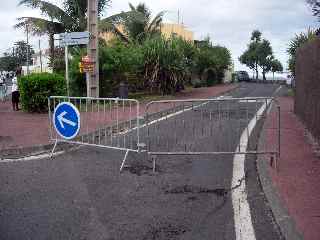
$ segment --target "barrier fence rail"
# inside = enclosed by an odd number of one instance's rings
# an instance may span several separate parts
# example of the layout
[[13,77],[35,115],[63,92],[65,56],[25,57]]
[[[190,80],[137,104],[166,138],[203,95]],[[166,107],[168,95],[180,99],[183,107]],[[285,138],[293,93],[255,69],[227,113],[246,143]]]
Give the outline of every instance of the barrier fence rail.
[[[50,139],[55,142],[52,154],[54,153],[57,143],[62,142],[107,148],[120,150],[126,152],[123,162],[123,165],[129,152],[140,152],[140,136],[139,132],[140,128],[139,123],[139,101],[131,99],[107,98],[70,97],[60,96],[53,96],[48,98],[49,119],[50,129],[49,131]],[[80,128],[79,132],[75,138],[67,140],[60,136],[55,130],[53,118],[54,109],[61,103],[66,102],[73,104],[78,110],[80,114]]]
[[[277,101],[273,98],[225,98],[153,101],[146,105],[144,117],[140,119],[140,105],[137,100],[112,98],[98,98],[53,96],[48,99],[50,131],[50,139],[55,142],[52,155],[58,142],[65,142],[84,145],[101,147],[125,151],[125,155],[121,165],[120,171],[122,170],[129,152],[147,152],[152,158],[155,171],[156,161],[155,156],[164,155],[203,155],[246,154],[268,154],[276,158],[276,165],[280,155],[280,107]],[[54,125],[53,110],[63,102],[70,103],[76,107],[80,116],[80,130],[73,139],[65,139],[58,134]],[[276,115],[277,122],[271,121],[265,121],[271,107],[276,107],[276,111],[271,112]],[[255,125],[261,123],[265,123],[264,129],[254,136]],[[265,144],[257,148],[258,136],[265,138]],[[277,139],[270,144],[269,138]],[[143,118],[143,126],[141,121]]]
[[[154,169],[155,167],[155,156],[164,155],[211,155],[234,154],[269,154],[276,157],[276,165],[280,155],[280,108],[278,102],[273,98],[219,98],[217,99],[203,99],[181,100],[155,101],[148,104],[146,108],[146,141],[148,154],[152,156],[154,160]],[[257,149],[257,138],[253,137],[252,133],[256,124],[253,124],[253,120],[259,123],[266,118],[272,106],[276,107],[277,122],[267,122],[262,132],[260,132],[260,137],[267,138],[277,138],[274,144],[264,141],[265,145]],[[161,108],[169,109],[165,115],[157,119],[153,119],[151,113],[160,111]]]

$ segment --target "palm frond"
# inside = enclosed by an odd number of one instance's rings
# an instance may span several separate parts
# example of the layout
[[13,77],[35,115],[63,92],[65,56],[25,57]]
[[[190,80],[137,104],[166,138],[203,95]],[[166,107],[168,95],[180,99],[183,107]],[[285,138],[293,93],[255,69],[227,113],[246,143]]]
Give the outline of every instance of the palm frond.
[[162,24],[163,17],[166,12],[167,11],[163,11],[159,13],[158,13],[148,26],[147,32],[153,32],[160,27],[161,22]]
[[129,42],[129,40],[127,36],[113,23],[109,21],[100,21],[99,24],[99,31],[102,32],[111,32],[113,33],[122,40],[127,43]]
[[41,13],[50,18],[64,23],[71,22],[71,24],[74,20],[62,9],[56,5],[46,1],[38,0],[21,0],[19,3],[19,5],[24,5],[35,9],[39,9],[41,12]]
[[64,32],[64,27],[61,23],[57,22],[50,21],[45,19],[33,17],[22,17],[17,19],[18,23],[13,26],[18,29],[25,29],[28,27],[32,34],[37,35],[42,35],[52,33],[59,33]]
[[136,11],[136,9],[132,3],[129,3],[129,6],[132,11]]

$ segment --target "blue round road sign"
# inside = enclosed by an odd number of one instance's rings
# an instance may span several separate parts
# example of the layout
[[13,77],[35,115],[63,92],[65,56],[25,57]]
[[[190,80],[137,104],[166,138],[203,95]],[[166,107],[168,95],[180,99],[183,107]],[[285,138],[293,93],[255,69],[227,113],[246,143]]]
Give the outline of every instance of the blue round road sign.
[[72,103],[67,102],[63,102],[59,104],[56,106],[53,116],[53,124],[57,133],[63,138],[68,140],[72,139],[77,136],[78,133],[80,129],[80,114],[78,110]]

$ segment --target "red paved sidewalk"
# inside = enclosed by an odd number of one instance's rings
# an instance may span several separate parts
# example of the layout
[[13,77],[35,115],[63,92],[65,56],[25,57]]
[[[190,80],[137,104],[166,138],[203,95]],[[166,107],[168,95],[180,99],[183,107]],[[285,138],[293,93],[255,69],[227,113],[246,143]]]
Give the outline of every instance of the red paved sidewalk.
[[[0,102],[0,151],[6,149],[12,149],[22,147],[29,147],[37,145],[42,145],[49,144],[49,133],[48,114],[34,114],[26,113],[21,111],[17,112],[13,112],[12,109],[11,102],[7,101],[8,102]],[[235,84],[221,85],[208,88],[199,88],[177,94],[176,99],[201,98],[209,98],[230,90],[237,87],[236,83]],[[146,103],[141,103],[141,114],[144,113]],[[125,120],[129,116],[122,116],[120,120]],[[94,130],[94,124],[90,124],[93,128],[89,130]]]
[[[289,97],[279,97],[281,108],[281,124],[282,128],[281,133],[282,138],[281,151],[281,157],[279,161],[279,173],[273,169],[269,168],[273,183],[290,215],[294,220],[299,232],[303,234],[305,240],[320,240],[320,234],[320,160],[313,151],[312,146],[305,135],[305,128],[293,112],[293,98]],[[275,118],[271,118],[271,121],[276,121]]]

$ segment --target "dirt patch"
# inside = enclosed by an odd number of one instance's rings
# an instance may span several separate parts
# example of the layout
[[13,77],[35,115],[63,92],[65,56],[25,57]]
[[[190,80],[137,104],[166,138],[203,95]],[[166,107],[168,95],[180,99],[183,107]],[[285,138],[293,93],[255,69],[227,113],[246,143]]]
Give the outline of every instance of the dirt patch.
[[168,194],[180,194],[195,193],[202,194],[200,193],[207,194],[214,194],[221,197],[225,196],[228,192],[228,190],[224,188],[222,188],[210,189],[196,186],[188,185],[182,185],[184,186],[179,186],[172,189],[165,190],[165,193]]
[[145,235],[142,239],[145,240],[150,240],[169,239],[177,239],[179,235],[180,236],[190,230],[185,227],[186,226],[181,226],[170,223],[163,223],[165,224],[160,224],[157,226],[151,226],[150,229]]

